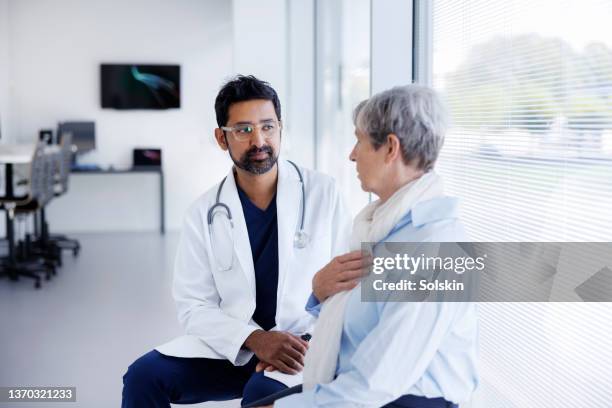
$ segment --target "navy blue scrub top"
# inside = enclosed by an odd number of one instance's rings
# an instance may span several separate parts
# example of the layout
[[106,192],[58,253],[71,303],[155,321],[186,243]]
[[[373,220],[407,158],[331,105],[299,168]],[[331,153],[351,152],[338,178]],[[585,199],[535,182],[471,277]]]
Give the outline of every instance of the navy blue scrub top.
[[278,239],[276,194],[266,210],[262,210],[253,204],[243,190],[237,185],[239,195],[248,231],[255,273],[256,293],[256,307],[252,319],[265,330],[269,330],[276,325],[275,318],[277,303],[278,271]]

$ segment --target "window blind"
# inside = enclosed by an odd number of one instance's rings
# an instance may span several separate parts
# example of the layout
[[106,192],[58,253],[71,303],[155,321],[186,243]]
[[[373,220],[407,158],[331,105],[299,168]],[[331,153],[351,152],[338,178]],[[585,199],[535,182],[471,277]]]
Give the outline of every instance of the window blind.
[[612,1],[477,1],[435,0],[430,5],[432,30],[429,47],[419,47],[431,53],[430,83],[444,95],[451,110],[453,126],[447,136],[437,169],[446,177],[449,191],[460,193],[465,205],[464,215],[471,237],[476,240],[505,241],[612,241],[612,29],[609,22],[612,17]]
[[[462,198],[462,218],[473,241],[612,241],[612,24],[612,1],[492,0],[417,0],[415,35],[415,77],[418,82],[430,84],[444,96],[451,111],[451,124],[436,170],[444,177],[448,193]],[[480,304],[481,334],[481,385],[472,403],[473,407],[612,407],[612,304],[546,303]]]

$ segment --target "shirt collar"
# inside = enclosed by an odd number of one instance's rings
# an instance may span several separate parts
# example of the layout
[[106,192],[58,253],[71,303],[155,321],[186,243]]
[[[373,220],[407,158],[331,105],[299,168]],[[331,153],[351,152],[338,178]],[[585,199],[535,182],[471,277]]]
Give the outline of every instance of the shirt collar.
[[410,212],[409,215],[411,216],[412,224],[416,226],[421,226],[431,222],[447,219],[458,218],[459,214],[459,199],[455,197],[443,196],[424,201],[416,204]]

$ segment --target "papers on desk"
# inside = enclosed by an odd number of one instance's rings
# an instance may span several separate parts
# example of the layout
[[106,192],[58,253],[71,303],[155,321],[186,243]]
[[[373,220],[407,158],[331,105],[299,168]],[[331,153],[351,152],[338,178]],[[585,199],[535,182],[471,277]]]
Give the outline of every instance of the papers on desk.
[[275,380],[280,382],[288,387],[292,387],[303,383],[303,376],[301,372],[295,375],[284,374],[277,370],[268,372],[269,371],[264,371],[264,376]]

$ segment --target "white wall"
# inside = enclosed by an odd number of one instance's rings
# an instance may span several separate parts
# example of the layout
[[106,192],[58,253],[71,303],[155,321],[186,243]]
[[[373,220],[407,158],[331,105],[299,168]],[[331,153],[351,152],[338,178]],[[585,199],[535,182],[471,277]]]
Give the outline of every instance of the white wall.
[[287,33],[285,37],[288,41],[287,70],[287,95],[285,105],[285,150],[288,157],[304,166],[315,168],[315,107],[314,103],[315,93],[315,64],[314,0],[287,0]]
[[6,142],[8,137],[9,121],[8,112],[9,106],[8,102],[9,96],[9,18],[9,0],[0,0],[0,134],[1,136],[0,143]]
[[314,167],[314,31],[314,0],[233,0],[233,37],[234,73],[252,74],[271,83],[277,92],[281,101],[283,125],[282,155],[306,167]]
[[286,0],[233,0],[233,41],[234,71],[241,74],[252,74],[263,80],[270,82],[277,92],[282,103],[286,97],[286,60],[287,50],[286,27]]
[[[32,140],[41,128],[54,128],[59,120],[96,120],[97,150],[84,158],[88,162],[125,167],[130,166],[132,148],[140,146],[157,146],[163,149],[164,169],[166,173],[166,205],[167,225],[169,229],[179,228],[184,213],[188,205],[226,173],[229,161],[213,142],[212,133],[215,126],[214,99],[221,84],[232,70],[232,3],[224,0],[116,0],[94,1],[72,0],[0,0],[0,39],[4,27],[2,14],[8,14],[11,56],[10,63],[10,81],[12,85],[10,123],[17,141]],[[99,65],[103,62],[172,63],[181,64],[181,109],[165,111],[120,111],[101,109],[99,99]],[[155,230],[158,225],[152,224],[149,229]],[[148,195],[142,199],[145,205]],[[8,1],[9,7],[2,7]]]

